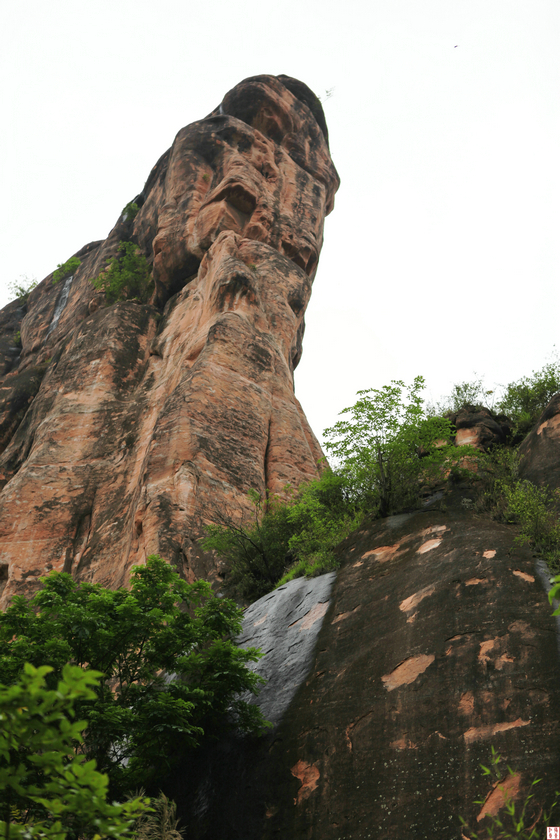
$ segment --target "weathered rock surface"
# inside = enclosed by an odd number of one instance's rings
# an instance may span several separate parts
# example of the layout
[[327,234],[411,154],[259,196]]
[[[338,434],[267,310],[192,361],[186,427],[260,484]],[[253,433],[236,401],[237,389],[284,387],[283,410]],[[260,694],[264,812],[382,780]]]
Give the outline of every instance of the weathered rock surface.
[[[324,217],[331,210],[339,180],[328,151],[326,127],[320,104],[306,86],[289,77],[258,76],[238,84],[208,117],[180,131],[171,149],[158,161],[137,201],[139,214],[123,213],[107,239],[81,248],[79,270],[55,286],[49,275],[22,305],[16,301],[0,312],[0,589],[3,604],[15,593],[31,593],[41,575],[54,567],[113,587],[127,582],[129,567],[158,551],[188,579],[220,579],[220,565],[196,546],[202,524],[225,511],[243,511],[248,489],[274,492],[317,475],[321,451],[293,393],[293,371],[300,359],[305,313],[321,247]],[[556,626],[531,551],[514,544],[514,530],[471,512],[460,487],[435,507],[364,525],[341,545],[341,572],[287,584],[247,609],[240,644],[260,646],[265,654],[257,667],[268,681],[258,701],[275,728],[262,739],[233,738],[205,748],[165,785],[182,810],[191,840],[338,840],[350,838],[460,840],[459,814],[478,829],[486,808],[498,809],[503,797],[479,772],[494,745],[518,773],[508,781],[511,796],[520,799],[535,776],[544,778],[535,801],[541,805],[557,786],[560,768],[560,690]],[[134,241],[152,264],[155,289],[149,305],[126,299],[108,308],[90,282],[116,253],[121,241]],[[532,481],[560,486],[557,396],[524,446],[523,471]],[[507,438],[507,421],[468,406],[454,417],[458,442],[484,449]]]
[[237,639],[240,647],[258,647],[264,656],[253,667],[266,681],[258,696],[258,703],[266,719],[275,725],[279,722],[288,708],[296,692],[308,674],[313,661],[318,633],[322,625],[322,620],[328,609],[335,573],[331,572],[311,579],[297,578],[258,600],[245,611],[242,635]]
[[560,489],[560,394],[556,394],[549,403],[533,429],[527,436],[519,448],[519,452],[521,456],[520,467],[520,473],[521,477],[539,485],[547,485],[552,489]]
[[[25,309],[15,302],[0,312],[0,361],[5,375],[0,382],[0,577],[4,602],[15,593],[32,592],[39,576],[53,568],[116,587],[126,581],[130,567],[157,552],[177,566],[187,579],[217,577],[215,558],[202,554],[194,541],[204,521],[212,521],[216,510],[244,510],[247,490],[281,492],[288,481],[295,485],[317,475],[321,451],[293,392],[293,371],[300,359],[306,309],[321,247],[325,215],[331,210],[339,180],[329,155],[326,128],[319,101],[304,84],[288,77],[256,76],[239,84],[208,117],[179,131],[171,149],[158,161],[137,201],[139,214],[123,213],[106,241],[90,243],[77,253],[82,263],[73,276],[54,285],[50,275],[31,294]],[[108,308],[91,283],[126,240],[135,242],[153,265],[155,292],[150,305],[125,300]],[[22,353],[14,352],[13,335],[21,329]]]
[[452,423],[456,428],[455,445],[460,446],[467,446],[486,451],[493,446],[505,444],[512,430],[512,424],[507,417],[500,415],[494,415],[489,409],[479,406],[465,405],[457,412],[447,415]]
[[[443,840],[461,837],[459,814],[479,831],[484,810],[504,804],[499,792],[481,773],[479,763],[488,764],[492,744],[518,773],[510,794],[520,799],[535,776],[543,779],[536,802],[541,804],[557,788],[560,769],[560,690],[556,626],[530,552],[515,545],[512,529],[464,510],[460,495],[449,501],[447,512],[427,511],[393,517],[363,528],[342,545],[344,565],[337,577],[318,637],[312,666],[275,731],[260,742],[229,741],[203,756],[195,774],[187,772],[174,791],[187,818],[191,838],[338,840],[344,838]],[[291,618],[288,614],[267,638],[267,649],[283,649]],[[274,602],[286,597],[280,592],[251,606],[253,612],[273,617]],[[252,612],[247,618],[245,633],[254,625]],[[484,809],[473,802],[487,799]]]

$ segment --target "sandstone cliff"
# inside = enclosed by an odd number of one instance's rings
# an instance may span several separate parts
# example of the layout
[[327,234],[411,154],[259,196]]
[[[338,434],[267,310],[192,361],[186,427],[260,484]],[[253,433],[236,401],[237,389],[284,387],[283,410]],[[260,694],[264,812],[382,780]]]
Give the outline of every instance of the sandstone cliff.
[[[190,579],[216,576],[215,560],[201,554],[193,540],[218,509],[244,510],[247,490],[281,492],[285,485],[316,476],[322,453],[293,392],[293,372],[301,357],[304,317],[322,244],[324,218],[331,210],[339,180],[329,155],[327,131],[320,103],[305,85],[289,77],[257,76],[238,84],[208,117],[181,130],[170,148],[156,164],[136,201],[139,213],[124,212],[105,241],[90,243],[75,254],[82,262],[74,274],[55,285],[51,274],[32,292],[25,307],[16,301],[0,312],[0,577],[4,602],[15,593],[32,592],[39,576],[54,568],[113,586],[126,582],[130,566],[158,552]],[[149,305],[127,300],[108,306],[90,282],[103,271],[123,240],[135,242],[152,265],[155,290]],[[13,345],[16,333],[21,332],[21,352]]]
[[[15,301],[0,312],[0,581],[3,605],[15,593],[31,593],[43,573],[56,568],[115,587],[126,582],[130,566],[158,551],[187,578],[220,579],[220,564],[197,548],[196,535],[220,510],[243,511],[248,489],[277,491],[317,475],[321,451],[293,393],[293,373],[301,354],[305,312],[321,248],[323,227],[339,182],[329,154],[326,126],[319,102],[304,84],[288,77],[257,76],[238,84],[208,117],[180,131],[171,149],[157,162],[136,202],[140,210],[123,212],[107,239],[81,248],[79,269],[56,285],[49,274],[24,303]],[[339,547],[340,571],[309,581],[299,578],[248,608],[240,644],[258,644],[265,654],[258,666],[269,682],[258,700],[275,727],[264,739],[230,739],[199,751],[165,786],[178,802],[192,840],[339,840],[343,838],[461,840],[460,814],[477,830],[486,810],[498,811],[504,797],[479,771],[494,745],[517,771],[509,790],[519,801],[534,777],[543,776],[538,803],[545,802],[560,778],[560,693],[557,628],[546,597],[547,572],[529,550],[514,543],[515,531],[471,509],[471,486],[458,484],[435,495],[421,510],[367,522]],[[149,304],[127,299],[109,306],[91,284],[125,241],[134,242],[150,262],[155,286]],[[536,483],[560,485],[559,397],[555,398],[523,445],[522,474]],[[507,439],[508,419],[467,406],[453,417],[459,443],[483,449]]]
[[516,546],[512,529],[468,509],[472,489],[465,483],[446,495],[444,509],[436,501],[423,510],[365,524],[338,548],[342,565],[333,583],[332,574],[304,582],[295,580],[250,607],[246,614],[242,644],[258,644],[266,654],[258,668],[273,684],[258,701],[277,727],[262,741],[232,740],[207,748],[196,767],[186,766],[173,788],[193,840],[308,839],[373,838],[377,840],[459,840],[473,835],[461,832],[460,815],[481,833],[486,811],[497,814],[505,802],[498,785],[482,775],[480,764],[488,765],[493,745],[516,772],[508,790],[519,806],[534,778],[542,779],[530,812],[532,822],[553,798],[560,776],[560,691],[557,628],[545,593],[546,573],[527,548]]

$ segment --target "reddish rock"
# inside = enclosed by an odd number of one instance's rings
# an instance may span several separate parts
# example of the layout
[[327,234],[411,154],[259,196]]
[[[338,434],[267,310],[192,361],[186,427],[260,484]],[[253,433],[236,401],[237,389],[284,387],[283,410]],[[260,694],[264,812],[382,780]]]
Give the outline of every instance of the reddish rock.
[[550,401],[534,428],[523,441],[519,449],[520,457],[520,476],[538,485],[547,485],[553,489],[560,489],[560,394],[556,394]]
[[457,412],[447,415],[457,430],[455,440],[457,446],[468,445],[486,452],[491,446],[504,444],[507,440],[512,429],[512,425],[508,418],[502,415],[494,415],[489,409],[477,406],[465,405]]
[[[0,382],[0,488],[0,586],[4,588],[3,603],[14,593],[32,592],[38,577],[53,567],[115,587],[127,580],[130,567],[156,551],[178,567],[187,579],[216,576],[215,559],[199,551],[195,539],[216,511],[248,509],[247,490],[277,492],[317,475],[322,453],[293,392],[293,372],[300,359],[306,309],[322,243],[324,217],[332,208],[339,180],[330,158],[321,105],[305,85],[287,77],[257,76],[238,84],[208,117],[181,130],[169,151],[157,162],[136,202],[141,208],[135,217],[124,212],[106,240],[89,244],[76,254],[82,263],[73,276],[53,285],[51,274],[30,295],[25,315],[15,303],[0,312],[0,356],[6,374]],[[156,288],[150,305],[127,300],[108,307],[90,281],[105,268],[123,240],[133,240],[152,264]],[[7,346],[20,322],[23,348],[20,356]]]
[[[177,779],[173,793],[180,802],[192,840],[215,838],[330,840],[359,837],[386,840],[409,837],[442,840],[461,837],[460,815],[475,831],[483,830],[485,813],[498,813],[504,802],[496,785],[481,773],[480,763],[488,765],[493,745],[516,772],[508,782],[509,794],[520,802],[534,778],[542,778],[529,814],[532,818],[557,790],[560,767],[560,690],[556,625],[530,551],[514,544],[514,529],[465,511],[458,496],[447,499],[447,512],[417,512],[370,524],[348,538],[340,549],[344,564],[334,584],[309,673],[274,733],[260,743],[230,742],[201,757],[200,764]],[[277,628],[277,643],[268,637],[261,668],[283,643],[288,626]],[[282,593],[274,593],[260,610],[270,617]],[[251,628],[244,626],[244,641],[251,643]]]

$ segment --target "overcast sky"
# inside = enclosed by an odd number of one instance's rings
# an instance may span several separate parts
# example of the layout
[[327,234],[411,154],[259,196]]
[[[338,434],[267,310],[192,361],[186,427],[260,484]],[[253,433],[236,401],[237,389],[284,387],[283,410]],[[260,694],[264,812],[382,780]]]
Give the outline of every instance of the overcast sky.
[[449,392],[453,383],[484,376],[488,387],[517,379],[547,362],[557,341],[559,290],[560,154],[560,3],[556,0],[306,0],[195,3],[188,0],[5,0],[0,11],[3,129],[0,133],[1,231],[0,306],[10,301],[7,284],[23,275],[40,280],[87,242],[106,237],[122,209],[142,188],[150,170],[181,127],[208,114],[237,82],[250,75],[287,73],[304,81],[322,98],[330,132],[331,153],[342,180],[335,207],[326,224],[325,241],[309,310],[302,362],[296,372],[296,392],[317,434],[336,421],[338,411],[354,402],[356,391],[423,374],[433,399]]

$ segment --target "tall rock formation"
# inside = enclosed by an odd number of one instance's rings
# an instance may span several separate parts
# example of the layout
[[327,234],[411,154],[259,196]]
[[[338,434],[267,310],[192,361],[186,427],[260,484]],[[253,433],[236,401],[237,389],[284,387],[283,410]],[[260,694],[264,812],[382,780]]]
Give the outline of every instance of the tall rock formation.
[[[224,511],[246,510],[248,490],[281,492],[286,485],[317,476],[321,452],[293,393],[293,371],[300,358],[305,312],[321,246],[324,217],[331,210],[339,179],[329,156],[326,127],[319,102],[304,84],[288,77],[257,76],[237,85],[209,117],[180,131],[171,149],[157,162],[136,202],[139,212],[124,211],[108,238],[79,250],[80,268],[57,285],[50,274],[23,303],[16,301],[0,312],[0,589],[3,605],[15,593],[30,594],[48,569],[65,569],[80,578],[117,586],[126,582],[130,566],[158,551],[188,579],[220,577],[217,561],[196,547],[201,525]],[[505,787],[516,803],[523,800],[534,777],[544,778],[529,811],[533,820],[557,787],[560,774],[560,692],[557,627],[546,597],[546,569],[507,527],[474,510],[472,485],[466,482],[439,488],[420,510],[363,524],[339,546],[340,571],[310,581],[298,578],[248,608],[240,644],[258,644],[265,654],[258,667],[269,681],[259,700],[275,728],[262,739],[232,738],[203,748],[163,785],[176,799],[192,840],[359,840],[451,840],[473,836],[460,826],[459,815],[482,831],[486,812],[499,813],[505,793],[479,772],[493,745],[516,770]],[[151,263],[155,289],[149,304],[127,299],[109,306],[91,284],[125,240],[135,242]],[[521,474],[535,482],[560,486],[559,397],[555,397],[522,448]],[[468,406],[454,416],[458,443],[484,449],[507,439],[508,419]]]
[[[225,509],[244,510],[248,489],[276,492],[316,476],[322,453],[294,394],[293,373],[301,355],[305,313],[322,244],[324,217],[331,211],[339,180],[329,154],[326,124],[319,101],[303,83],[289,77],[256,76],[237,85],[208,117],[181,130],[170,148],[155,165],[137,202],[139,213],[124,212],[105,241],[91,243],[75,254],[82,262],[75,274],[55,285],[51,274],[32,292],[25,307],[14,301],[0,313],[0,362],[3,366],[0,388],[0,580],[4,603],[15,593],[31,593],[39,577],[51,569],[68,570],[78,577],[117,587],[126,581],[130,567],[157,552],[177,566],[186,579],[216,576],[215,560],[200,553],[194,541],[203,523]],[[126,299],[108,307],[91,283],[117,254],[121,241],[134,241],[152,265],[155,290],[149,305]],[[21,354],[12,344],[18,330],[21,335]]]
[[[360,838],[378,840],[468,840],[474,831],[485,838],[485,814],[499,815],[506,798],[495,779],[484,776],[479,764],[489,765],[493,746],[515,772],[502,781],[518,812],[534,778],[541,778],[527,812],[527,824],[532,824],[553,800],[560,778],[560,690],[557,630],[542,582],[544,570],[527,547],[516,546],[514,530],[472,510],[472,486],[465,482],[421,510],[364,523],[338,547],[341,567],[333,584],[332,574],[306,581],[293,581],[254,603],[246,612],[241,644],[259,646],[265,655],[256,668],[270,681],[257,701],[276,728],[261,741],[237,738],[208,748],[195,766],[192,761],[173,779],[171,791],[180,808],[191,840],[336,840]],[[462,830],[460,816],[467,821],[472,831]]]

